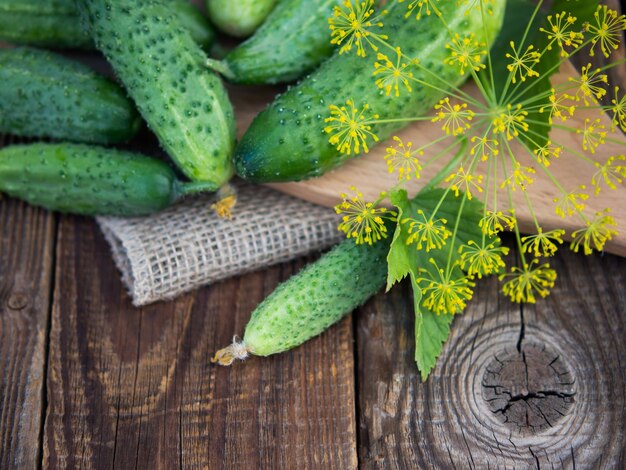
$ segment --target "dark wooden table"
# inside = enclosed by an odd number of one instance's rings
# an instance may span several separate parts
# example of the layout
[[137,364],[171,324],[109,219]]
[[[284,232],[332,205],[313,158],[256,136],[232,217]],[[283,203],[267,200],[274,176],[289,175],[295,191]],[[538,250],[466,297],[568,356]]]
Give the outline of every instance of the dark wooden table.
[[[252,310],[279,283],[304,265],[305,259],[220,282],[170,302],[139,309],[133,308],[110,256],[108,247],[93,220],[47,213],[10,199],[0,200],[0,468],[139,468],[342,469],[364,468],[626,468],[626,260],[609,255],[579,256],[563,250],[552,262],[559,273],[558,285],[547,299],[521,307],[507,302],[494,278],[481,282],[465,313],[455,320],[450,338],[431,378],[422,384],[413,360],[413,327],[411,297],[408,285],[396,287],[387,295],[380,294],[326,333],[291,352],[265,359],[255,358],[226,369],[209,364],[212,354],[243,329]],[[622,69],[615,69],[611,81],[626,84]]]

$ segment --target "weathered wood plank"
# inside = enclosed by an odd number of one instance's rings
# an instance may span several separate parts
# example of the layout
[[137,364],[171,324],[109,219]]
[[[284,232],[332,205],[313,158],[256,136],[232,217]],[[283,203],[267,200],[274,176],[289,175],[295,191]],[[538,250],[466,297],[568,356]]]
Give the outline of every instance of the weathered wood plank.
[[129,468],[271,468],[356,468],[356,444],[352,331],[350,318],[300,349],[274,358],[256,359],[226,369],[208,363],[214,351],[229,343],[234,332],[242,332],[251,311],[282,279],[289,277],[302,263],[294,263],[219,283],[171,302],[135,310],[126,296],[105,243],[94,224],[86,219],[63,218],[59,232],[57,272],[49,348],[48,411],[44,434],[44,467]]
[[450,338],[434,372],[426,383],[421,383],[413,358],[413,330],[412,307],[407,286],[395,289],[387,300],[379,297],[357,316],[358,372],[360,423],[360,459],[362,468],[571,468],[626,468],[626,400],[624,386],[626,376],[626,259],[597,255],[586,257],[565,251],[550,261],[559,274],[558,283],[550,297],[522,310],[499,293],[496,278],[479,282],[475,296],[465,313],[455,320]]
[[[42,401],[44,386],[46,334],[48,326],[54,243],[56,226],[54,216],[8,198],[0,199],[0,468],[36,468],[40,454],[40,433],[44,410]],[[8,138],[0,135],[0,148],[10,143]]]

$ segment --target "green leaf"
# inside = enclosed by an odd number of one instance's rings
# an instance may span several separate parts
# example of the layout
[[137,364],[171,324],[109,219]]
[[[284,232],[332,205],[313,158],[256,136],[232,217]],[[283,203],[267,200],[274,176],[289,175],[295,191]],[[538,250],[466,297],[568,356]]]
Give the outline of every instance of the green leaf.
[[[463,202],[464,197],[456,197],[450,192],[446,193],[443,189],[435,189],[422,192],[410,201],[406,190],[395,190],[390,193],[390,200],[398,212],[398,221],[388,256],[388,288],[405,277],[410,276],[413,290],[415,315],[415,338],[416,342],[415,359],[424,381],[434,366],[449,332],[449,327],[454,315],[438,315],[422,306],[422,292],[417,282],[420,268],[433,272],[435,268],[428,260],[432,257],[440,266],[445,266],[452,248],[452,262],[458,258],[458,247],[472,239],[479,244],[482,240],[482,233],[478,225],[483,213],[483,205],[474,199]],[[463,212],[460,219],[454,244],[448,238],[448,245],[442,250],[433,250],[426,252],[406,243],[409,236],[408,225],[401,222],[404,218],[415,217],[420,208],[428,217],[438,207],[436,217],[446,219],[451,230],[456,222],[459,211],[463,206]],[[458,267],[459,274],[463,275]]]
[[[496,96],[501,98],[510,74],[506,66],[512,61],[505,56],[512,51],[510,44],[513,40],[521,56],[527,47],[532,44],[536,51],[544,51],[549,42],[547,34],[540,31],[541,27],[549,30],[548,15],[565,11],[577,17],[577,24],[581,30],[584,22],[592,20],[598,4],[598,0],[555,0],[549,13],[537,10],[536,4],[527,0],[508,0],[504,21],[505,26],[491,49],[491,59]],[[540,106],[550,104],[548,94],[551,89],[550,77],[559,71],[559,64],[563,61],[557,46],[544,52],[540,63],[534,67],[540,76],[515,84],[509,84],[505,104],[516,96],[520,96],[520,101],[533,96],[547,95],[542,101],[535,101],[533,105],[539,105],[535,110],[531,110],[526,120],[529,125],[529,132],[520,134],[521,141],[531,150],[547,144],[551,127],[549,123],[549,113],[539,111]],[[483,72],[481,76],[483,83],[488,83],[488,72]],[[514,95],[510,96],[514,89]]]

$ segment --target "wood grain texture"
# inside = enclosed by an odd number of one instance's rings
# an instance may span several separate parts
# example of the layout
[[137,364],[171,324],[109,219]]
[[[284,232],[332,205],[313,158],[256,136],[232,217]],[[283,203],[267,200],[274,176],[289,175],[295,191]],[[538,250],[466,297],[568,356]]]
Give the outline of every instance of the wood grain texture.
[[303,263],[294,263],[219,283],[169,303],[162,303],[140,309],[133,308],[123,289],[106,244],[91,221],[63,217],[59,232],[58,259],[49,351],[48,402],[44,444],[44,468],[84,467],[89,468],[336,468],[356,468],[354,382],[351,320],[346,321],[292,353],[268,359],[253,359],[228,369],[209,364],[213,352],[231,341],[233,332],[242,332],[251,311],[280,281],[291,275]]
[[[40,458],[40,434],[44,411],[43,406],[47,327],[48,329],[54,242],[56,226],[54,215],[12,200],[0,200],[0,468],[36,468]],[[10,144],[10,140],[0,136],[0,147]]]
[[[559,274],[557,286],[547,299],[522,307],[511,304],[498,290],[496,278],[480,282],[466,311],[454,321],[450,338],[428,383],[421,383],[413,359],[413,327],[411,297],[407,285],[394,289],[388,297],[378,297],[357,315],[358,381],[360,416],[360,462],[363,469],[462,468],[585,468],[617,469],[626,467],[626,399],[623,385],[626,380],[626,352],[623,347],[626,337],[626,260],[612,256],[580,256],[564,251],[550,262]],[[517,418],[508,419],[502,411],[507,407],[514,412]],[[494,402],[494,389],[500,402]]]

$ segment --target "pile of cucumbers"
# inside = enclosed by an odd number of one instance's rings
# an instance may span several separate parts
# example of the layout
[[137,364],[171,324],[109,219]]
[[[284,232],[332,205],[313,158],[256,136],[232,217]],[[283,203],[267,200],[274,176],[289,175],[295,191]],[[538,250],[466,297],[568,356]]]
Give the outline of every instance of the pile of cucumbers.
[[[352,54],[339,55],[331,44],[328,19],[343,0],[205,0],[210,22],[196,6],[185,0],[0,0],[0,41],[7,42],[0,50],[0,133],[49,141],[0,149],[0,192],[48,209],[77,214],[130,216],[145,215],[164,208],[189,192],[216,191],[225,186],[234,174],[253,182],[294,181],[316,176],[340,165],[345,159],[322,131],[329,104],[340,104],[354,97],[376,109],[381,119],[393,118],[396,122],[375,126],[374,131],[383,139],[403,125],[397,118],[427,112],[443,93],[424,87],[402,98],[389,98],[374,85],[370,72],[377,55],[373,53],[364,59]],[[465,79],[452,68],[442,68],[449,33],[434,17],[418,22],[405,19],[406,5],[386,1],[387,12],[381,34],[391,33],[398,46],[452,86]],[[300,79],[299,83],[282,94],[257,117],[238,145],[235,140],[235,114],[222,80],[253,85],[288,83]],[[131,141],[145,122],[170,158],[170,163],[110,147]],[[495,24],[482,28],[482,17],[445,1],[440,7],[453,28],[478,34],[495,29]],[[61,49],[99,50],[113,68],[115,80],[103,77],[90,68],[57,52]],[[210,55],[216,36],[213,26],[231,36],[249,37],[218,59]],[[128,194],[126,203],[108,203]]]
[[[139,216],[162,210],[186,195],[203,191],[219,191],[235,173],[252,182],[295,181],[323,174],[347,160],[322,132],[330,105],[340,105],[350,99],[369,104],[385,123],[374,125],[372,130],[383,140],[404,125],[401,119],[426,112],[445,95],[444,87],[432,88],[418,85],[430,74],[452,87],[466,79],[455,68],[443,66],[450,34],[436,15],[423,17],[419,22],[406,18],[406,2],[380,0],[387,10],[380,33],[393,38],[394,43],[423,66],[414,72],[413,93],[391,98],[376,86],[372,77],[376,53],[361,58],[354,54],[341,54],[331,45],[328,21],[335,8],[346,4],[346,0],[206,0],[206,9],[215,27],[234,37],[249,37],[220,58],[209,57],[215,36],[212,24],[193,6],[183,0],[0,0],[0,39],[18,47],[0,49],[0,132],[49,141],[0,148],[0,192],[58,212],[94,215]],[[254,313],[243,338],[218,354],[214,360],[226,364],[250,354],[267,355],[289,349],[317,334],[370,297],[385,283],[388,240],[371,247],[359,246],[348,240],[278,288]],[[258,115],[240,142],[235,142],[235,114],[222,80],[235,83],[261,85],[301,81],[281,94]],[[505,0],[492,0],[493,15],[485,17],[476,9],[455,1],[441,1],[436,5],[454,32],[463,36],[472,34],[484,44],[493,41],[501,24]],[[60,49],[98,49],[113,68],[115,82],[62,55],[32,47]],[[106,146],[120,146],[133,139],[144,122],[156,136],[170,162]]]

